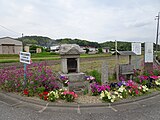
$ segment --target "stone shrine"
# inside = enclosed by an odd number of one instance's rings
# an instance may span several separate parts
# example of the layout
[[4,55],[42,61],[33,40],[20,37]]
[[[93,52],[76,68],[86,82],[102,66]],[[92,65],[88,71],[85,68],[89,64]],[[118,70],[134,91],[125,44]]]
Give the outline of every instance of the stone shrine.
[[79,46],[75,44],[64,44],[60,46],[60,50],[59,51],[61,58],[61,71],[60,75],[63,76],[67,76],[69,81],[69,90],[71,91],[82,89],[86,89],[85,80],[85,73],[80,72],[80,54],[84,53],[84,50],[81,49],[80,46]]

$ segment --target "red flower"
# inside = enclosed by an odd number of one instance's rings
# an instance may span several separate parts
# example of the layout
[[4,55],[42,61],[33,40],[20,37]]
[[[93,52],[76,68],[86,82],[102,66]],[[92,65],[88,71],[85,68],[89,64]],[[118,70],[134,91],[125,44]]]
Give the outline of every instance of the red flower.
[[41,94],[39,94],[39,96],[42,100],[43,95]]
[[24,95],[29,95],[29,92],[26,88],[23,92]]
[[48,96],[44,96],[44,100],[47,100],[48,98]]
[[49,92],[43,92],[43,95],[48,95]]

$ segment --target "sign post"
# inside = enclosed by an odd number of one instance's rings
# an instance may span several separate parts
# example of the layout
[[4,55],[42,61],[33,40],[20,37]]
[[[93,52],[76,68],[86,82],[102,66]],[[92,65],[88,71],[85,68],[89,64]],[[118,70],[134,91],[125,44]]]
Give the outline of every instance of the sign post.
[[153,69],[153,43],[151,42],[145,42],[145,54],[144,63],[144,67],[145,71],[152,71]]
[[141,43],[139,42],[133,42],[132,45],[132,50],[136,55],[136,69],[138,69],[138,62],[137,55],[141,55]]
[[28,52],[20,52],[20,62],[24,63],[24,89],[26,87],[27,81],[26,76],[27,68],[27,64],[31,64],[31,54]]

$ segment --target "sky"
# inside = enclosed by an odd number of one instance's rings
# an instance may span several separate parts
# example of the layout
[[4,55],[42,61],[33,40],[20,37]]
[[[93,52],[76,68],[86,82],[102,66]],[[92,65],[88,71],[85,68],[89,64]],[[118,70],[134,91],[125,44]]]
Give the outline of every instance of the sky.
[[6,36],[15,38],[20,37],[24,34],[24,36],[29,36],[33,35],[50,37],[52,39],[69,38],[76,39],[74,38],[80,39],[102,43],[103,42],[115,40],[119,41],[138,42],[155,42],[156,34],[156,28],[157,20],[154,20],[160,11],[160,0],[0,0],[0,37],[6,37]]

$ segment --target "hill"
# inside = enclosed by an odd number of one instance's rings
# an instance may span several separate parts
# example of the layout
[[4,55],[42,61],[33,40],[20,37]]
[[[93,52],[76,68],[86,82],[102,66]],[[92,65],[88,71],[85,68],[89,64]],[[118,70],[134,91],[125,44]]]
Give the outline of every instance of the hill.
[[[119,41],[117,43],[117,49],[119,50],[126,51],[130,51],[131,49],[131,42],[127,42]],[[100,45],[102,48],[105,47],[109,47],[111,49],[115,49],[115,42],[111,41],[106,41],[108,42],[100,43]]]
[[81,46],[88,46],[98,48],[100,47],[100,44],[97,42],[91,42],[86,40],[74,39],[67,38],[63,39],[58,39],[55,41],[59,44],[77,44]]
[[22,39],[22,37],[17,39],[17,40],[22,41],[24,45],[28,44],[32,44],[45,47],[49,47],[50,45],[55,44],[56,41],[51,39],[52,38],[40,36],[24,36]]
[[[81,46],[85,46],[98,48],[109,47],[111,49],[115,49],[115,42],[111,41],[109,41],[102,43],[87,41],[88,40],[73,39],[69,38],[59,39],[54,40],[48,37],[38,36],[25,36],[22,38],[17,38],[17,40],[21,41],[25,44],[24,45],[28,44],[32,44],[45,47],[49,47],[55,44],[77,44]],[[118,41],[118,50],[131,50],[131,42],[126,42]]]

